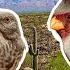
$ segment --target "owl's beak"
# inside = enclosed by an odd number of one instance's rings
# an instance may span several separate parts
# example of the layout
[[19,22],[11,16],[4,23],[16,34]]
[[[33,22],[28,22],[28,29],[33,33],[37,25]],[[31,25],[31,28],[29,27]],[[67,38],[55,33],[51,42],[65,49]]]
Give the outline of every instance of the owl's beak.
[[53,17],[51,21],[50,28],[58,31],[59,30],[64,29],[64,27],[63,22],[62,22],[55,17]]

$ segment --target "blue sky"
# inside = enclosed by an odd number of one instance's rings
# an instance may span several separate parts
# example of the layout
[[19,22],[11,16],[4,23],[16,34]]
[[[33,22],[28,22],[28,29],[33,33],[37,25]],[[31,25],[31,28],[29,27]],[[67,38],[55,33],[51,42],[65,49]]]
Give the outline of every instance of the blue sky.
[[5,8],[13,10],[16,12],[43,12],[50,11],[53,7],[55,4],[55,2],[59,1],[57,0],[0,0],[0,8]]

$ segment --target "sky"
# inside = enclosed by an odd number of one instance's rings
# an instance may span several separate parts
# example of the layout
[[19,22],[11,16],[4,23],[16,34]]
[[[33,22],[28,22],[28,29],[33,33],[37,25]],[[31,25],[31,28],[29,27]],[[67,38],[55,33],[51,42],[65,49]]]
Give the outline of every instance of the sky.
[[57,2],[59,0],[0,0],[0,8],[5,8],[10,9],[16,12],[46,12],[51,11],[51,10]]

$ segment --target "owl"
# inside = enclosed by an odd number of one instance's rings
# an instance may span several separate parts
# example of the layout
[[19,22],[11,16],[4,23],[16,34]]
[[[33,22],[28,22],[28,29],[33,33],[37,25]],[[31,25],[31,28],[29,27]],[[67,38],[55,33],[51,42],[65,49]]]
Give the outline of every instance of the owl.
[[[21,36],[21,32],[24,33],[21,31],[23,29],[20,27],[20,23],[19,22],[20,22],[18,17],[17,19],[18,16],[15,17],[16,14],[13,14],[7,10],[2,10],[1,8],[0,13],[0,70],[19,70],[21,64],[24,59],[22,61],[21,58],[23,58],[21,57],[26,58],[22,56],[24,55],[23,54],[24,47],[26,42],[24,43],[25,40],[26,41],[24,37],[23,34]],[[21,37],[23,36],[23,39]],[[19,25],[17,24],[19,23]],[[24,39],[24,41],[22,40]],[[19,63],[19,67],[18,65]]]

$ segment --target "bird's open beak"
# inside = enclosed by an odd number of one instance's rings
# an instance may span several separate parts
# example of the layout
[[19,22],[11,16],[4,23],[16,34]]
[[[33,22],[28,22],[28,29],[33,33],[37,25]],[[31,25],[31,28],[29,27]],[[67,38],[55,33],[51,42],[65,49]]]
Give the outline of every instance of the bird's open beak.
[[62,22],[55,17],[53,17],[51,21],[50,28],[51,26],[51,29],[57,30],[64,29],[64,27],[63,22]]

